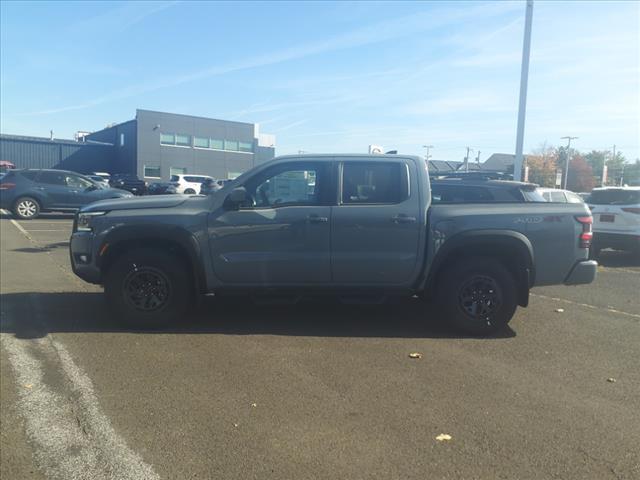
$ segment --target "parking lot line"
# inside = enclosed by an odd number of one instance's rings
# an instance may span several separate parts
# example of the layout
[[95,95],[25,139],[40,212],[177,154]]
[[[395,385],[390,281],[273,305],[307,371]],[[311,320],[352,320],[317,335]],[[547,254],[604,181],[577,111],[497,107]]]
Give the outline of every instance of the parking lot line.
[[580,306],[595,310],[599,310],[631,317],[635,318],[640,319],[640,314],[636,314],[619,310],[613,308],[609,308],[601,307],[579,302],[577,302],[561,298],[548,296],[546,295],[530,293],[531,297],[536,297],[548,300],[556,301],[568,304]]
[[29,229],[28,232],[68,232],[68,230],[52,229]]

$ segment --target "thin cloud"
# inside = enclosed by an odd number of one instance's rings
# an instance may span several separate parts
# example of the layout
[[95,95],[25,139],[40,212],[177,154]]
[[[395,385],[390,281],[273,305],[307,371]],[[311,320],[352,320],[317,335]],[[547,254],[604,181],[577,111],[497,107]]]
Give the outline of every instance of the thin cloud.
[[70,30],[80,33],[87,32],[91,32],[94,36],[97,32],[120,33],[151,16],[175,5],[180,1],[163,1],[161,2],[133,2],[122,4],[105,12],[86,19],[81,20],[71,25]]
[[[387,20],[363,27],[319,41],[271,52],[222,66],[216,66],[187,74],[166,78],[159,81],[129,86],[106,95],[73,105],[27,113],[22,115],[45,115],[83,109],[118,100],[211,77],[272,65],[320,54],[379,43],[459,22],[467,18],[488,17],[513,10],[513,4],[504,3],[462,8],[455,10],[429,11]],[[156,12],[160,6],[141,17],[137,17],[135,21]],[[174,3],[162,7],[167,8]]]

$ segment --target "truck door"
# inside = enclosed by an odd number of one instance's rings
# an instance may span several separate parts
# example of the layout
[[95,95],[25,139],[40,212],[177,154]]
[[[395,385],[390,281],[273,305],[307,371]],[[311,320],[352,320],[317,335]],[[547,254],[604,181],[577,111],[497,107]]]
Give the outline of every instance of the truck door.
[[359,160],[345,161],[340,165],[338,203],[333,209],[331,239],[332,251],[331,258],[333,282],[337,284],[359,284],[402,285],[411,282],[417,265],[420,234],[424,226],[420,216],[420,204],[417,179],[414,165],[401,159],[396,160],[386,159],[377,161]]
[[278,164],[251,177],[243,184],[249,197],[246,205],[238,209],[211,214],[209,225],[209,237],[215,275],[228,284],[276,286],[281,285],[329,284],[330,280],[330,225],[331,205],[330,191],[331,161],[297,161]]

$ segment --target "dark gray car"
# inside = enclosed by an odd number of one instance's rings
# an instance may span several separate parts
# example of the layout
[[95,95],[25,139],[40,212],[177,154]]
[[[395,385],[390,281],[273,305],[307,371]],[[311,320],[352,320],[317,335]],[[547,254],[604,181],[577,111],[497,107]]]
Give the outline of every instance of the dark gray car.
[[[73,272],[87,281],[104,285],[109,304],[119,319],[153,328],[181,318],[197,293],[224,294],[242,292],[260,296],[281,293],[295,299],[331,293],[352,301],[416,295],[435,298],[443,307],[443,317],[465,333],[488,334],[508,324],[518,305],[527,306],[530,286],[539,285],[592,283],[598,263],[588,260],[592,218],[585,204],[555,204],[544,202],[523,202],[519,192],[528,192],[532,185],[507,182],[490,187],[505,190],[505,202],[447,203],[433,204],[426,162],[420,157],[393,155],[310,155],[281,157],[256,167],[210,195],[181,195],[102,201],[79,211],[70,243]],[[506,195],[516,187],[518,195]]]
[[131,193],[122,190],[111,188],[105,188],[87,177],[71,171],[26,169],[9,171],[0,181],[0,207],[12,211],[19,219],[34,219],[43,211],[74,211],[95,201],[109,199],[133,197]]

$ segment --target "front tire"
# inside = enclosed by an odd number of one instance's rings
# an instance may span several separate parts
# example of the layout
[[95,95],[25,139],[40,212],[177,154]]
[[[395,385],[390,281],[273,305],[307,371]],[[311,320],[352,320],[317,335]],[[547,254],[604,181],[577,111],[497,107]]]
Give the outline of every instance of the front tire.
[[24,220],[28,220],[37,218],[40,214],[41,208],[39,201],[34,198],[25,196],[25,197],[18,198],[14,204],[13,212],[19,219]]
[[512,274],[496,259],[479,257],[475,257],[456,264],[443,275],[438,297],[443,311],[449,321],[455,329],[463,333],[478,336],[488,335],[505,327],[513,316],[517,307],[517,295],[516,284]]
[[189,188],[184,191],[185,194],[194,194],[196,193],[194,189]]
[[137,249],[125,253],[115,261],[107,273],[105,281],[105,293],[109,306],[117,317],[127,325],[148,329],[163,328],[173,321],[180,318],[187,312],[191,296],[190,291],[191,282],[188,272],[183,263],[174,255],[153,249]]

